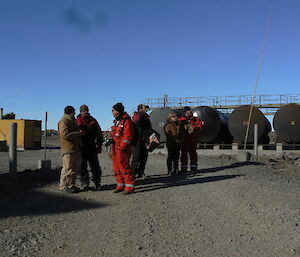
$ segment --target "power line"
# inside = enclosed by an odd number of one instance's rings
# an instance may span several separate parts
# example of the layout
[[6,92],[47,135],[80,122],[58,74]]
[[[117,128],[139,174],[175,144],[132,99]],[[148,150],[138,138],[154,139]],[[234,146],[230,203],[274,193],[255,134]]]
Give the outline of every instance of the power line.
[[247,126],[244,143],[244,151],[246,151],[247,140],[249,132],[250,125],[255,98],[257,89],[259,82],[260,77],[262,69],[263,61],[264,61],[265,49],[266,45],[269,35],[270,24],[271,24],[275,0],[273,0],[272,3],[270,10],[269,15],[265,29],[264,38],[262,46],[259,60],[259,64],[257,73],[256,80],[252,97],[251,106],[250,110],[249,115]]

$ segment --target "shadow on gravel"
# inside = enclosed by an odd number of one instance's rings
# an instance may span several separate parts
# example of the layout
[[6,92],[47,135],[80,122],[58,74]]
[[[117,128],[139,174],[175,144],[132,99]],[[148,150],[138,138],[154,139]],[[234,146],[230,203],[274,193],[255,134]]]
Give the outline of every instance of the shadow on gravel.
[[162,175],[159,177],[150,177],[143,180],[139,180],[137,181],[139,186],[138,187],[136,192],[138,193],[147,192],[160,189],[178,186],[182,186],[196,184],[206,183],[210,182],[214,182],[228,179],[232,179],[238,177],[243,176],[245,175],[223,175],[219,176],[201,177],[199,173],[198,176],[194,176],[194,177],[186,175],[170,176],[166,175]]
[[[216,167],[211,168],[201,169],[198,170],[193,172],[189,172],[184,175],[180,175],[183,176],[188,176],[190,177],[196,175],[200,173],[211,173],[221,171],[227,169],[237,168],[245,166],[254,165],[266,165],[258,162],[237,162],[229,165],[222,166]],[[164,175],[152,175],[147,178],[149,178],[162,177]]]
[[10,195],[19,192],[52,184],[59,181],[60,175],[60,169],[48,170],[37,170],[33,171],[28,169],[21,172],[17,172],[13,177],[8,173],[0,174],[0,196],[2,199],[2,195]]
[[235,177],[245,176],[244,174],[240,174],[224,175],[217,176],[201,177],[201,174],[217,172],[222,170],[235,168],[252,165],[262,165],[261,163],[255,162],[238,162],[228,165],[198,170],[194,172],[187,172],[189,173],[174,176],[164,175],[156,175],[150,176],[143,180],[137,180],[137,184],[138,186],[137,191],[138,193],[150,191],[165,188],[176,186],[181,186],[195,184],[205,183],[218,181],[228,179],[237,178]]
[[80,199],[76,199],[73,195],[71,196],[67,196],[60,192],[56,194],[40,192],[37,190],[29,190],[22,194],[18,193],[12,196],[4,197],[6,196],[0,198],[0,203],[1,207],[0,214],[0,218],[6,217],[21,216],[45,215],[77,211],[98,208],[106,206],[106,205],[93,202],[89,201],[84,201]]
[[240,167],[252,165],[263,165],[263,164],[256,162],[238,162],[228,165],[222,166],[210,168],[197,170],[198,171],[192,173],[209,173],[221,171],[225,169],[237,168]]
[[13,216],[38,215],[52,214],[83,210],[87,209],[98,208],[105,206],[102,204],[96,203],[89,201],[85,201],[80,199],[76,199],[76,196],[63,193],[58,191],[57,194],[42,192],[34,188],[37,188],[47,186],[59,180],[60,172],[59,170],[50,170],[46,171],[26,171],[17,173],[13,178],[8,174],[0,174],[0,218]]

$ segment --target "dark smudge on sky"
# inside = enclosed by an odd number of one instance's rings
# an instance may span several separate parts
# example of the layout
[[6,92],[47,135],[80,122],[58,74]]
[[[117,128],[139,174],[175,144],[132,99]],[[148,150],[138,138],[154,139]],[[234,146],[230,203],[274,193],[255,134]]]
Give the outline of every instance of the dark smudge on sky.
[[90,31],[93,26],[97,26],[95,27],[100,28],[107,26],[108,17],[106,13],[101,11],[96,12],[96,13],[92,19],[85,17],[79,13],[79,11],[75,9],[67,9],[64,13],[64,19],[66,23],[77,28],[81,33],[86,33]]

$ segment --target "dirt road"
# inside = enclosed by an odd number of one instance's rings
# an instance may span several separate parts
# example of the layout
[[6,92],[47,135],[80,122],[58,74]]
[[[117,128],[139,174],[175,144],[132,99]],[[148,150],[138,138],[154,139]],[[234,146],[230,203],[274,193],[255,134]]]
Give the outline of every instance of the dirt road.
[[[103,191],[82,192],[76,195],[68,195],[58,192],[57,185],[59,174],[58,170],[39,172],[25,172],[13,180],[8,178],[8,174],[0,174],[0,257],[17,256],[67,257],[76,256],[84,257],[109,256],[161,256],[165,257],[202,256],[244,256],[268,257],[273,256],[300,256],[300,173],[279,171],[265,165],[250,163],[237,163],[231,158],[201,157],[199,171],[182,176],[170,177],[166,175],[165,156],[160,154],[150,155],[146,172],[149,177],[143,180],[138,180],[137,194],[125,196],[112,193],[114,182],[108,157],[105,153],[100,155],[100,160],[103,170]],[[32,163],[36,163],[29,151],[19,154],[25,168]],[[51,150],[52,163],[60,164],[59,150]],[[2,173],[6,161],[4,153],[0,153],[0,162],[2,162]],[[39,158],[36,151],[35,158]]]

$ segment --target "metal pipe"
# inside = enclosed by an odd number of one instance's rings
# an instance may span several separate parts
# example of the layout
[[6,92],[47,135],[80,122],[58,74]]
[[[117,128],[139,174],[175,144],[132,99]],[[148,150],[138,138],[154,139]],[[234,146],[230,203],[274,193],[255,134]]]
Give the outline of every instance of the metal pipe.
[[258,158],[258,124],[254,124],[254,154],[257,162]]
[[164,107],[168,106],[168,95],[164,95],[164,106],[163,104]]
[[46,151],[47,137],[47,112],[46,110],[45,117],[45,123],[44,138],[44,160],[46,160]]
[[9,166],[10,174],[14,175],[17,171],[17,123],[11,123],[10,126],[10,135],[9,154]]

